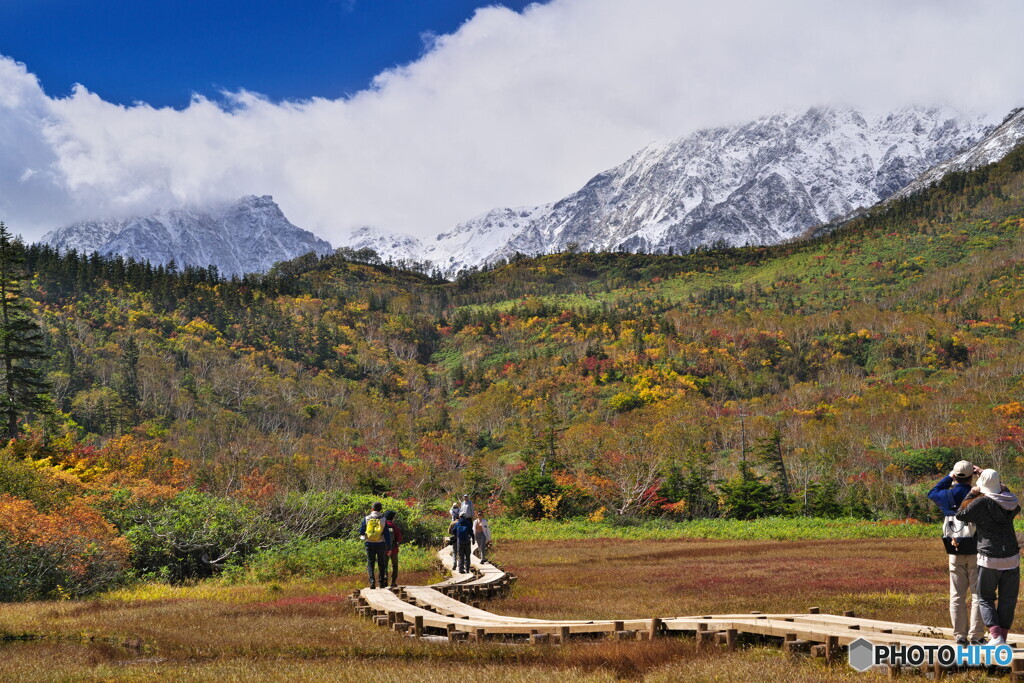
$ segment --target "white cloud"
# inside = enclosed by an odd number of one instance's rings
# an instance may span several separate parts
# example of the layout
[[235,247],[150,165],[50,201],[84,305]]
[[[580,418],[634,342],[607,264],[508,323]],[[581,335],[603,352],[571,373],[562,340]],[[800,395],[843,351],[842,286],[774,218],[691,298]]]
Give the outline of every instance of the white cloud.
[[30,238],[70,220],[137,213],[173,205],[229,200],[244,194],[273,194],[291,220],[336,242],[349,228],[367,224],[426,237],[495,206],[543,203],[572,192],[596,172],[616,164],[651,140],[677,137],[700,127],[744,120],[779,109],[839,102],[878,110],[913,103],[939,103],[998,113],[1024,100],[1024,73],[1019,56],[1019,27],[1024,24],[1024,5],[1016,0],[862,0],[854,4],[819,0],[720,0],[715,3],[675,0],[555,0],[517,13],[499,7],[481,10],[455,33],[431,38],[427,54],[412,64],[380,74],[371,88],[346,99],[275,104],[247,91],[230,95],[225,106],[198,97],[184,110],[115,106],[80,86],[67,98],[49,98],[26,67],[0,57],[0,218]]

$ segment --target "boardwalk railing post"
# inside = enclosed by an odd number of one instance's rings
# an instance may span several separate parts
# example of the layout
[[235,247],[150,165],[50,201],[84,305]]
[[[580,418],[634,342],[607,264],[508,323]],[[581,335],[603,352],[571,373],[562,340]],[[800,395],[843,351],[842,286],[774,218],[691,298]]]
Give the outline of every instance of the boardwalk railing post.
[[570,627],[566,626],[559,627],[559,642],[564,645],[568,643],[570,634]]
[[830,635],[826,637],[825,646],[826,644],[825,652],[826,662],[833,665],[836,661],[836,655],[838,654],[839,646],[839,641],[838,636]]
[[658,617],[652,617],[649,628],[649,639],[654,640],[658,636],[662,626],[662,620]]
[[727,649],[731,651],[736,649],[737,637],[738,633],[737,629],[726,629],[726,643]]
[[421,638],[424,634],[424,618],[421,614],[414,617],[414,635]]

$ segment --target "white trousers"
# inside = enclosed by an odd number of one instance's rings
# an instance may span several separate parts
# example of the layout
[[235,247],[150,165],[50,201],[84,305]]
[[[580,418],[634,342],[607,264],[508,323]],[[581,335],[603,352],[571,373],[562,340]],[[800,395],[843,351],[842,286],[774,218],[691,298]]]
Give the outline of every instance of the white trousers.
[[981,616],[979,602],[976,595],[971,599],[970,612],[970,629],[968,633],[968,617],[967,598],[974,590],[977,583],[978,568],[976,555],[948,555],[949,561],[950,589],[950,615],[953,629],[956,637],[963,637],[972,639],[981,638],[985,633],[985,628]]

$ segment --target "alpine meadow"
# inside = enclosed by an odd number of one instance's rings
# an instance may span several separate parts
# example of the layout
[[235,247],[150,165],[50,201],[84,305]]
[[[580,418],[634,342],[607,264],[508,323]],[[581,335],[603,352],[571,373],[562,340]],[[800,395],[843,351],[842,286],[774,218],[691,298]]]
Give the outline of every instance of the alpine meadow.
[[1019,47],[1024,4],[1012,0],[825,3],[808,0],[387,0],[150,0],[0,2],[0,682],[131,681],[301,682],[882,681],[896,678],[1024,683],[1024,619],[1017,618],[1024,523],[1024,79]]
[[[499,558],[527,576],[530,556],[544,567],[544,539],[732,539],[746,544],[760,539],[901,538],[913,549],[938,532],[924,492],[960,458],[990,463],[1012,488],[1024,484],[1024,296],[1024,150],[1022,146],[994,165],[947,175],[938,185],[803,241],[765,247],[702,249],[683,255],[574,252],[517,258],[446,281],[379,261],[372,252],[347,250],[280,263],[267,274],[222,279],[214,269],[176,268],[13,242],[1,252],[7,273],[21,267],[20,292],[8,289],[9,306],[28,312],[5,323],[5,359],[46,379],[49,399],[21,403],[17,435],[0,452],[2,593],[5,601],[100,597],[99,602],[48,608],[45,602],[0,609],[6,639],[89,633],[156,652],[176,666],[212,655],[210,677],[241,655],[257,670],[262,657],[284,657],[276,646],[245,654],[229,643],[173,644],[157,624],[189,605],[204,605],[308,605],[322,620],[330,591],[352,583],[363,561],[355,530],[370,501],[381,498],[402,515],[408,541],[407,572],[433,572],[429,547],[442,536],[447,500],[467,491],[494,516]],[[519,671],[650,671],[645,646],[586,660],[586,654],[538,655]],[[924,600],[898,603],[906,617],[941,619],[941,566]],[[506,657],[498,646],[445,665],[483,670]],[[335,645],[290,654],[311,677]],[[61,661],[66,675],[111,657],[66,651]],[[411,657],[407,646],[386,652],[345,645],[352,658]],[[145,629],[120,611],[125,603],[156,611]],[[37,321],[38,352],[17,354],[26,344],[25,320]],[[885,614],[890,599],[847,599]],[[117,617],[94,623],[88,615],[111,611]],[[611,615],[632,611],[625,595]],[[877,596],[899,589],[883,578]],[[834,576],[863,570],[847,563]]]

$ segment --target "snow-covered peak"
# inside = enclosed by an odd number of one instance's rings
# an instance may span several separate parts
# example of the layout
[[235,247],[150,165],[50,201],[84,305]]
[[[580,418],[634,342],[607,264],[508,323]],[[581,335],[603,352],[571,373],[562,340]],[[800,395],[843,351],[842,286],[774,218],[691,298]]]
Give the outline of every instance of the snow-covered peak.
[[924,171],[978,141],[991,126],[986,120],[939,108],[910,108],[872,116],[853,109],[816,107],[799,114],[776,113],[742,125],[707,129],[667,143],[659,142],[643,148],[619,166],[595,176],[578,191],[552,204],[514,209],[498,208],[465,222],[427,242],[426,256],[448,274],[519,253],[542,254],[575,245],[583,249],[614,250],[682,251],[719,242],[734,245],[775,243],[796,237],[810,227],[888,198]]
[[414,261],[423,259],[424,246],[420,240],[410,235],[396,232],[387,232],[371,226],[364,226],[354,230],[344,241],[343,245],[356,250],[369,248],[377,253],[383,260],[402,261]]
[[251,272],[266,272],[275,262],[291,259],[311,251],[324,255],[332,251],[331,244],[291,224],[270,195],[243,197],[233,204],[210,208],[177,208],[160,211],[152,215],[117,221],[81,222],[52,231],[41,240],[59,249],[120,255],[159,264],[175,261],[179,266],[216,267],[224,275],[238,275]]
[[924,172],[916,179],[891,197],[889,202],[911,195],[935,184],[950,172],[971,170],[1000,160],[1024,140],[1024,108],[1018,108],[1009,114],[1003,121],[976,144],[965,149],[951,158],[938,164]]

